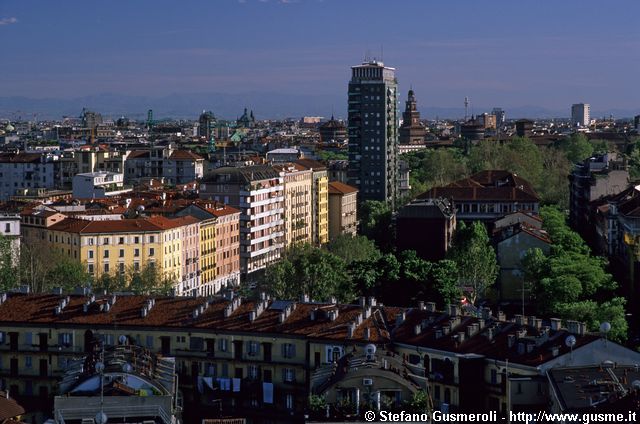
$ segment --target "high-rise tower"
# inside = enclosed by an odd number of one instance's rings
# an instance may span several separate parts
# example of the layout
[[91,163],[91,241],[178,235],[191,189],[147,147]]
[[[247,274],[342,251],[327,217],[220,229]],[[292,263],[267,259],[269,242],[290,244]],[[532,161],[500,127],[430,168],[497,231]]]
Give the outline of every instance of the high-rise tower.
[[348,184],[359,188],[359,200],[376,200],[394,203],[397,196],[397,153],[398,147],[397,84],[394,68],[386,67],[380,61],[370,61],[352,67],[352,77],[349,83],[348,96],[348,121],[349,157]]

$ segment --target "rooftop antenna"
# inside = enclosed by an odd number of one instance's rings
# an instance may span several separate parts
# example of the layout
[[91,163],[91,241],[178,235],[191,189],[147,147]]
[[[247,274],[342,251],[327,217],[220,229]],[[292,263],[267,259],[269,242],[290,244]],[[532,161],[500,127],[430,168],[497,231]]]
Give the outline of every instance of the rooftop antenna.
[[384,62],[384,52],[383,45],[382,43],[380,47],[381,49],[380,53],[381,53],[380,61],[383,62]]
[[465,115],[465,122],[467,121],[468,115],[469,98],[466,95],[464,99]]

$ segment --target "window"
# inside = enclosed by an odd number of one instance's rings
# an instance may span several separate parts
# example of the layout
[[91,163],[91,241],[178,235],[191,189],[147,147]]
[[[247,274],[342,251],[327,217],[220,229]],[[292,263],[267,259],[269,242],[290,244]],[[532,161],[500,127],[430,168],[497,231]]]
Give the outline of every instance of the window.
[[186,341],[186,337],[184,336],[176,336],[176,342],[179,343],[185,343]]
[[497,370],[493,369],[491,371],[491,384],[497,384]]
[[73,340],[72,333],[59,333],[58,336],[58,344],[59,346],[68,347],[72,346],[73,342]]
[[153,336],[146,336],[146,347],[150,349],[152,349],[154,345],[154,340]]
[[119,256],[120,258],[124,258],[125,254],[125,250],[124,249],[120,249],[119,252]]
[[140,249],[136,248],[135,250],[134,248],[134,257],[139,257],[140,255]]
[[94,265],[92,264],[88,264],[88,270],[89,274],[93,275],[94,273]]
[[5,343],[5,332],[0,332],[0,345]]
[[290,343],[286,343],[282,345],[282,356],[285,358],[294,358],[295,356],[295,345]]
[[155,236],[151,235],[153,236],[149,236],[149,242],[151,243],[155,243]]
[[88,241],[88,245],[94,245],[94,240],[93,238],[89,238]]
[[122,275],[124,275],[125,271],[125,268],[124,263],[119,263],[118,265],[119,273]]
[[140,269],[140,263],[138,262],[134,262],[134,271],[139,271]]
[[10,232],[10,223],[6,223],[5,226],[5,232],[8,233]]
[[103,253],[103,258],[108,259],[109,257],[109,250],[105,250]]
[[248,369],[248,377],[253,380],[257,380],[259,375],[259,369],[257,365],[250,365]]
[[191,337],[190,340],[190,345],[189,349],[193,351],[202,351],[204,348],[204,341],[202,337]]
[[285,404],[287,409],[292,410],[294,407],[294,398],[292,394],[286,394],[285,399]]
[[285,368],[281,371],[283,371],[283,381],[286,382],[294,382],[295,380],[295,370],[291,368]]
[[33,334],[30,332],[26,332],[25,335],[25,344],[28,345],[32,345],[33,343]]
[[259,343],[255,341],[250,341],[248,342],[247,343],[247,351],[248,355],[253,356],[255,356],[259,354]]
[[104,238],[103,240],[103,244],[106,245],[110,244],[109,243],[109,238]]
[[104,273],[109,273],[109,264],[104,264]]
[[121,245],[125,243],[125,238],[123,237],[119,237],[119,239],[118,243],[121,244]]
[[135,237],[134,238],[134,243],[137,244],[139,243],[139,237],[137,236]]
[[150,257],[154,256],[155,252],[155,249],[154,248],[150,248],[149,251],[149,255]]
[[227,352],[228,347],[227,340],[227,339],[220,338],[218,342],[218,350],[222,352]]
[[25,367],[28,368],[32,368],[32,357],[30,356],[25,356]]

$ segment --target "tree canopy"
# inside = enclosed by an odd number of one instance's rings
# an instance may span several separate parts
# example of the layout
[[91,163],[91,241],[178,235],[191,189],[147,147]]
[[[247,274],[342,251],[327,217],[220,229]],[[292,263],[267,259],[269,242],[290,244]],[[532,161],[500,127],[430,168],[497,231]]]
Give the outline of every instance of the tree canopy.
[[452,247],[448,253],[448,258],[456,263],[458,271],[458,283],[468,295],[469,300],[474,303],[480,298],[484,297],[487,289],[495,283],[498,272],[498,268],[495,250],[491,246],[488,234],[484,225],[479,222],[474,222],[468,226],[461,222],[455,232]]

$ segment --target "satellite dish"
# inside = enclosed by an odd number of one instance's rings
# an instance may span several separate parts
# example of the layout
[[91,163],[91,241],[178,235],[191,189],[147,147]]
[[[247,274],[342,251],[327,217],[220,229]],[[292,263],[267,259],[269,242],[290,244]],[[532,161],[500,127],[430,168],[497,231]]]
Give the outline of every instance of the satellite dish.
[[634,380],[631,385],[633,389],[638,390],[640,390],[640,380]]
[[565,340],[565,345],[568,347],[572,348],[576,343],[576,337],[572,335],[569,335]]
[[604,333],[608,333],[611,329],[611,324],[608,322],[602,322],[600,326],[600,331]]
[[105,413],[101,411],[102,412],[98,412],[95,417],[95,422],[98,424],[106,424],[108,419],[106,414]]
[[95,364],[95,368],[96,372],[101,373],[104,371],[105,367],[104,363],[100,362],[98,362]]
[[365,351],[367,355],[374,355],[377,349],[375,345],[373,344],[367,344],[365,347]]
[[133,369],[132,365],[128,363],[125,363],[123,366],[123,371],[126,373],[131,373]]
[[126,344],[127,340],[127,336],[123,335],[120,335],[119,337],[119,341],[122,345]]

